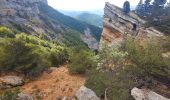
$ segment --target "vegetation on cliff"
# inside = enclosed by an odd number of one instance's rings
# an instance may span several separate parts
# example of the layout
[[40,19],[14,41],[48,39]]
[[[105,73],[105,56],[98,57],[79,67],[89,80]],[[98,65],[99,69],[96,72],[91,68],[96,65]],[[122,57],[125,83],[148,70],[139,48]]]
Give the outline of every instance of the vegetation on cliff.
[[165,34],[168,35],[170,34],[169,29],[170,14],[169,10],[170,12],[170,5],[165,3],[167,3],[167,0],[154,0],[152,4],[151,1],[153,0],[146,0],[144,4],[139,3],[135,10],[138,15],[144,19],[148,21],[147,22],[146,27],[154,27]]
[[84,33],[84,29],[85,31],[88,27],[91,31],[93,36],[99,41],[100,39],[101,34],[102,30],[102,29],[96,26],[91,25],[84,22],[79,21],[73,18],[66,16],[63,14],[57,11],[51,7],[47,6],[49,5],[40,4],[39,7],[39,8],[41,12],[41,14],[45,15],[48,19],[55,21],[59,21],[57,22],[64,24],[62,25],[68,26],[68,27],[81,33]]
[[102,23],[102,17],[99,15],[88,13],[82,13],[76,16],[74,17],[79,20],[87,23],[98,27],[102,27],[103,26]]
[[[161,44],[153,40],[151,41],[146,42],[144,46],[141,46],[139,42],[130,38],[129,38],[126,44],[126,46],[117,50],[116,49],[110,50],[105,47],[104,50],[100,51],[98,55],[101,60],[100,59],[99,65],[95,68],[98,70],[93,70],[88,73],[89,78],[86,82],[86,86],[92,89],[96,92],[98,96],[103,97],[104,97],[106,92],[106,94],[109,100],[133,100],[130,94],[130,90],[134,87],[142,88],[145,87],[149,88],[154,90],[160,83],[165,85],[166,86],[167,86],[169,81],[170,81],[170,68],[169,64],[170,60],[169,58],[163,58],[162,54],[164,50],[161,46]],[[102,60],[103,61],[102,64],[100,64]],[[159,92],[161,91],[156,91]]]
[[[58,45],[48,41],[40,39],[39,37],[32,36],[24,34],[25,33],[13,35],[12,33],[14,33],[10,29],[3,27],[0,28],[3,29],[4,34],[2,36],[1,34],[0,45],[0,71],[3,72],[16,71],[24,74],[30,76],[35,76],[39,75],[42,71],[51,66],[57,66],[64,63],[68,58],[68,54],[66,49],[64,46]],[[10,37],[12,36],[7,34],[12,34],[13,37],[12,38]]]

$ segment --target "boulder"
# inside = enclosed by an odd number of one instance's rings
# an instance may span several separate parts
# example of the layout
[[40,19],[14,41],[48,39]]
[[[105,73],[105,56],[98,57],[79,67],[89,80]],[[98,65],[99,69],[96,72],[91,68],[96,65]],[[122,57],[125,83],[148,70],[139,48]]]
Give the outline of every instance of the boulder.
[[19,86],[23,85],[24,81],[22,77],[14,76],[3,76],[5,77],[0,77],[0,89],[4,89],[13,87],[18,86]]
[[24,93],[19,93],[18,96],[17,100],[34,100],[32,96]]
[[96,96],[96,95],[92,90],[87,88],[84,86],[80,87],[80,89],[76,92],[76,96],[78,100],[100,100],[100,98]]
[[131,95],[134,97],[135,100],[170,100],[170,99],[164,97],[152,91],[144,89],[139,89],[135,87],[135,89],[134,87],[131,91]]

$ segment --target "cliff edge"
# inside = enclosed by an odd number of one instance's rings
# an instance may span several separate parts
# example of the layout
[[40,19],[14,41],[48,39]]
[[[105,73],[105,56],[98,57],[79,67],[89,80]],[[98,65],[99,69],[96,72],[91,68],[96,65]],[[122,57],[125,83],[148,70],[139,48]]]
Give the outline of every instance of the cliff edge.
[[0,0],[0,14],[1,18],[3,16],[18,16],[16,15],[21,16],[23,16],[27,14],[27,15],[34,16],[38,13],[39,13],[38,6],[37,8],[36,3],[40,3],[40,2],[48,5],[47,0]]
[[133,36],[137,39],[146,38],[150,38],[154,36],[158,37],[163,36],[163,33],[162,33],[158,31],[152,27],[146,28],[144,26],[146,22],[146,21],[137,16],[134,12],[131,12],[127,14],[124,13],[122,9],[114,5],[109,3],[110,2],[106,2],[104,10],[103,23],[103,30],[100,42],[100,44],[107,44],[109,46],[113,46],[120,45],[124,40],[124,36],[128,34]]

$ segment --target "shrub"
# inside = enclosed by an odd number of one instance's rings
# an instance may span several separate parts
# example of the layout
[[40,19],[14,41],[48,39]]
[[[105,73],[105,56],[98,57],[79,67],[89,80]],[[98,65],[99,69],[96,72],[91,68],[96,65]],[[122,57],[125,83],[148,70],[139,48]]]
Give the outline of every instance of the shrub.
[[145,46],[141,46],[138,41],[135,41],[131,39],[128,39],[126,47],[127,47],[127,51],[129,55],[129,60],[138,67],[139,67],[145,76],[146,77],[151,77],[162,78],[162,82],[164,80],[169,80],[169,74],[170,76],[169,70],[170,72],[170,67],[167,63],[167,59],[162,57],[162,48],[158,42],[153,40],[148,42],[143,45]]
[[87,50],[71,50],[69,58],[70,62],[69,65],[68,69],[69,68],[70,73],[77,74],[85,74],[87,70],[89,70],[96,66],[95,60],[94,59],[94,55],[91,51]]
[[68,58],[68,54],[66,48],[62,46],[58,45],[55,44],[48,41],[46,41],[34,36],[28,36],[24,34],[20,34],[16,35],[17,36],[15,37],[19,39],[26,42],[26,44],[32,48],[33,48],[33,52],[39,55],[41,55],[41,59],[42,58],[50,60],[46,62],[50,62],[51,64],[51,66],[56,66],[56,67],[61,64],[65,63]]
[[115,69],[123,66],[126,60],[127,52],[122,51],[118,48],[120,47],[116,47],[114,48],[108,47],[108,46],[103,44],[103,45],[97,56],[96,56],[98,64],[98,68],[106,69],[115,70]]
[[31,64],[33,56],[31,53],[31,48],[28,47],[24,44],[26,43],[17,39],[9,39],[5,38],[0,40],[1,45],[0,46],[1,51],[2,51],[0,55],[0,65],[1,71],[4,70],[19,70],[25,67],[26,68],[30,66],[31,66]]
[[0,41],[0,64],[0,71],[15,71],[23,73],[28,76],[36,76],[40,74],[47,68],[51,66],[56,66],[56,67],[61,64],[65,63],[68,58],[67,50],[63,47],[52,43],[48,41],[42,40],[34,36],[29,36],[25,34],[18,34],[17,33],[16,38],[2,38]]
[[125,63],[127,55],[127,53],[118,49],[119,48],[111,48],[107,46],[103,45],[102,49],[100,50],[98,55],[97,56],[97,61],[99,64],[97,70],[93,70],[88,73],[89,76],[87,80],[85,85],[95,91],[99,97],[103,97],[105,96],[105,92],[107,92],[107,96],[109,100],[129,100],[131,99],[129,91],[134,85],[135,87],[135,83],[132,78],[131,78],[129,73],[127,69],[126,71]]
[[85,84],[88,88],[92,89],[98,96],[103,98],[105,95],[105,91],[107,96],[108,100],[133,100],[130,94],[130,90],[134,87],[138,85],[137,84],[132,77],[133,76],[132,71],[131,72],[132,67],[128,67],[131,68],[129,71],[127,67],[124,67],[127,69],[121,69],[114,73],[110,71],[93,71],[87,75],[89,75],[89,76]]
[[163,46],[166,51],[170,51],[170,37],[169,35],[166,39],[166,41],[163,45]]
[[16,89],[12,89],[3,91],[4,92],[0,95],[0,99],[3,100],[17,100],[18,95],[20,92],[19,88],[14,88]]
[[14,38],[15,37],[15,33],[14,35],[13,31],[6,27],[0,27],[0,37],[7,37]]
[[[104,69],[96,70],[94,70],[87,74],[89,75],[85,85],[95,91],[98,96],[102,97],[105,95],[105,91],[109,100],[134,100],[131,96],[130,91],[133,87],[137,87],[139,88],[143,87],[154,88],[158,81],[159,82],[163,82],[168,83],[170,78],[170,67],[169,69],[170,59],[162,58],[162,47],[156,41],[144,43],[142,46],[139,42],[140,41],[136,41],[131,38],[127,39],[126,48],[127,53],[120,50],[120,51],[115,50],[115,51],[110,48],[107,48],[101,51],[100,50],[98,57],[101,59],[98,61],[102,61],[101,67],[105,67]],[[109,68],[106,66],[110,66],[110,63],[118,66],[120,67],[115,69],[109,70],[105,70]],[[113,63],[116,61],[120,62],[119,61],[124,63],[125,64]],[[118,58],[116,57],[120,58],[122,59],[116,59]],[[127,59],[127,62],[123,62],[126,61]],[[114,54],[116,55],[111,55]]]
[[56,67],[66,62],[67,61],[69,56],[67,50],[66,49],[62,47],[57,47],[59,48],[51,49],[51,53],[50,57],[52,64],[52,66],[56,66]]

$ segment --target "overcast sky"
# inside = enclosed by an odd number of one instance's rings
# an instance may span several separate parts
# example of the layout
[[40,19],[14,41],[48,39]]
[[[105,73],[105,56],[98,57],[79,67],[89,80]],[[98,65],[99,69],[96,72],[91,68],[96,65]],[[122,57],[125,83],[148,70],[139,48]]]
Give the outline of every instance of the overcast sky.
[[[123,4],[125,0],[48,0],[49,5],[53,7],[54,8],[62,10],[75,11],[86,11],[99,10],[104,8],[105,2],[109,2],[114,4],[120,7],[122,7]],[[134,5],[138,4],[139,0],[127,0],[129,1],[130,1],[131,5],[132,6],[136,6]]]

